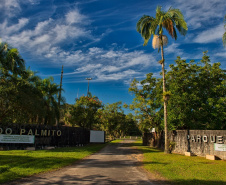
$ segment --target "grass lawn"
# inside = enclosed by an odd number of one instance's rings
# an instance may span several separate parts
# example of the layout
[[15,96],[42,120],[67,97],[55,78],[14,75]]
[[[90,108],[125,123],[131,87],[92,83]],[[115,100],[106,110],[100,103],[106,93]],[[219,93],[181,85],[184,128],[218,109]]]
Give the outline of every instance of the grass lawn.
[[119,139],[118,139],[111,141],[111,143],[119,143],[123,140]]
[[42,172],[50,171],[54,169],[58,169],[64,166],[66,166],[75,162],[98,151],[107,144],[91,144],[83,147],[73,147],[61,148],[50,150],[40,150],[34,151],[20,150],[0,151],[0,183],[11,181],[23,177],[28,176]]
[[144,146],[141,146],[141,140],[135,144],[137,148],[143,152],[144,156],[143,164],[145,169],[153,173],[154,174],[159,175],[167,179],[174,185],[221,185],[226,184],[226,161],[222,161],[218,160],[214,161],[206,160],[205,158],[196,156],[190,157],[185,156],[176,154],[166,154],[162,151],[157,149]]

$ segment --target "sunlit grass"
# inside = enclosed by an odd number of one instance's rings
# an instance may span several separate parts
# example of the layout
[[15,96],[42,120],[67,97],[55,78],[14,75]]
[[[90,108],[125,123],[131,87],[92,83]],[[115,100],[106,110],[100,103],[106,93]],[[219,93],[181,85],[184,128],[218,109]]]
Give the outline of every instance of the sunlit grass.
[[135,146],[143,152],[144,156],[143,162],[144,164],[144,168],[156,175],[160,175],[165,178],[169,180],[172,184],[177,185],[181,184],[182,185],[221,185],[226,184],[226,162],[218,160],[216,161],[211,161],[206,159],[202,157],[192,156],[194,157],[189,157],[177,154],[166,154],[162,151],[158,149],[152,148],[145,146],[141,146],[141,142],[135,142]]
[[123,141],[124,140],[118,139],[111,141],[111,143],[119,143]]
[[73,163],[77,161],[98,151],[107,144],[92,144],[82,147],[74,147],[60,148],[52,150],[40,150],[34,151],[20,150],[0,151],[0,183],[11,181],[25,176],[28,176],[39,173],[49,171],[63,167]]

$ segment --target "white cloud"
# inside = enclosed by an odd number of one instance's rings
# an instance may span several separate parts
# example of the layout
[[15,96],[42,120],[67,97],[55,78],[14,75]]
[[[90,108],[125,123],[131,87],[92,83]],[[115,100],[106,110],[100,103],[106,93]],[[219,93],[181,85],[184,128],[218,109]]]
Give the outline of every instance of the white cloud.
[[2,34],[2,36],[9,35],[16,32],[20,31],[23,27],[27,25],[29,21],[30,20],[26,18],[22,18],[18,20],[18,23],[10,26],[8,26],[8,22],[6,21],[5,21],[1,24],[0,25],[0,29],[2,32],[1,36]]
[[17,16],[19,12],[20,13],[22,11],[20,3],[31,5],[39,4],[40,0],[21,0],[23,1],[19,0],[1,0],[0,5],[0,10],[1,14],[5,17],[3,18],[9,17],[9,18]]
[[85,66],[83,66],[81,67],[76,69],[76,72],[81,72],[79,73],[86,72],[93,71],[97,69],[100,69],[102,66],[102,64],[89,64]]
[[[141,77],[141,73],[143,75],[142,71],[146,69],[151,66],[159,66],[159,65],[151,54],[146,54],[142,51],[135,51],[129,52],[126,48],[119,50],[120,49],[111,50],[113,49],[108,50],[102,48],[94,47],[86,50],[70,51],[66,52],[58,48],[53,49],[46,57],[50,57],[50,61],[62,61],[64,66],[70,66],[76,68],[74,73],[67,74],[72,77],[73,75],[80,76],[85,76],[89,75],[96,81],[105,81],[120,80],[127,81],[132,79],[135,77]],[[104,56],[109,56],[109,53],[111,53],[111,57],[107,58]]]
[[4,16],[11,17],[15,16],[15,14],[21,10],[20,5],[18,0],[1,0],[0,6],[0,10],[2,14],[3,12]]
[[179,56],[183,55],[183,53],[182,49],[177,48],[179,47],[179,44],[177,43],[172,43],[172,44],[166,47],[165,48],[164,50],[165,54],[176,54],[174,55]]
[[[89,39],[93,38],[90,31],[85,29],[85,25],[83,25],[83,20],[87,18],[84,16],[77,10],[72,11],[68,13],[63,17],[54,20],[51,18],[38,22],[36,24],[34,28],[30,27],[29,29],[24,28],[27,24],[29,28],[29,19],[23,18],[18,19],[18,23],[9,26],[9,21],[5,20],[0,26],[0,33],[4,33],[0,36],[9,43],[20,50],[26,51],[32,53],[32,55],[41,56],[39,57],[45,56],[48,58],[55,56],[52,49],[58,47],[58,52],[62,55],[63,50],[61,49],[59,44],[64,43],[73,43],[75,44],[79,42],[81,38]],[[71,24],[72,22],[74,23],[77,21],[74,19],[72,20],[71,14],[78,17],[80,23],[79,25],[75,24]],[[24,27],[23,31],[20,30]],[[70,25],[68,22],[70,20]],[[88,21],[84,21],[85,22],[89,22]]]
[[96,81],[108,81],[123,80],[127,80],[131,78],[135,75],[139,75],[140,73],[133,70],[127,70],[125,71],[120,72],[116,73],[108,74],[103,74],[101,73],[97,75],[97,77]]
[[222,22],[225,12],[225,1],[223,0],[192,0],[186,1],[180,0],[176,0],[175,5],[174,3],[175,8],[179,8],[185,16],[185,20],[187,21],[189,30],[200,28],[201,28],[205,25],[212,25],[215,23],[215,19],[218,18],[222,19]]
[[75,11],[71,11],[66,14],[66,19],[67,23],[71,24],[78,23],[83,23],[81,22],[87,18],[83,15],[81,14],[80,14],[78,10],[73,10]]
[[226,51],[222,51],[222,52],[215,53],[215,56],[226,58]]
[[41,44],[41,43],[45,43],[49,42],[50,38],[50,36],[46,34],[44,35],[42,35],[38,37],[37,36],[33,42],[34,45]]
[[[143,53],[143,51],[134,51],[129,53],[127,49],[115,50],[105,50],[101,48],[93,47],[95,48],[90,48],[86,51],[84,51],[79,53],[79,58],[83,58],[83,60],[77,61],[76,65],[81,66],[74,71],[81,73],[87,73],[96,81],[105,81],[118,80],[129,81],[127,80],[141,75],[141,71],[146,69],[151,66],[158,66],[158,64],[152,55]],[[72,62],[67,65],[74,65],[76,63]]]
[[89,55],[97,55],[103,52],[104,51],[100,48],[96,47],[91,47],[93,48],[89,48]]
[[[129,61],[126,65],[126,67],[129,67],[137,65],[143,65],[144,67],[147,66],[154,61],[155,61],[155,59],[149,55],[145,54],[142,55],[134,56],[135,57],[130,60],[132,61]],[[150,61],[151,60],[153,61]]]
[[108,52],[103,54],[101,57],[110,59],[113,58],[120,56],[118,55],[120,54],[114,51],[110,51],[112,50],[108,51]]
[[223,34],[224,32],[224,28],[223,24],[221,24],[213,28],[211,28],[202,32],[198,35],[195,37],[193,41],[197,43],[206,43],[217,42],[222,39]]
[[101,69],[102,72],[110,72],[108,73],[120,71],[122,69],[119,67],[114,66],[108,65],[110,66],[105,66],[102,68]]
[[42,33],[46,31],[47,31],[49,26],[53,21],[50,17],[49,19],[41,22],[38,22],[35,28],[34,33],[36,35],[40,34],[38,33]]
[[[113,31],[108,29],[99,34],[99,38],[95,36],[91,29],[95,30],[97,28],[89,28],[89,23],[91,22],[88,17],[80,13],[78,9],[76,8],[55,19],[52,17],[41,17],[39,22],[30,21],[35,19],[31,17],[27,18],[19,18],[17,23],[13,25],[11,20],[6,18],[0,26],[0,33],[4,33],[3,40],[7,40],[7,42],[20,50],[30,54],[32,57],[40,59],[43,61],[48,61],[49,65],[62,63],[66,67],[73,67],[74,72],[66,73],[68,78],[73,78],[73,74],[80,76],[90,74],[88,75],[95,78],[93,79],[97,81],[116,80],[120,80],[127,81],[133,78],[141,75],[141,71],[145,71],[148,67],[155,66],[159,66],[152,54],[147,54],[143,51],[130,51],[125,48],[117,48],[117,44],[115,42],[109,49],[105,49],[98,47],[87,48],[88,44],[97,42]],[[81,42],[84,43],[82,48],[79,48]],[[20,9],[19,4],[14,8]],[[65,48],[72,45],[72,49]],[[27,3],[30,0],[26,0]]]

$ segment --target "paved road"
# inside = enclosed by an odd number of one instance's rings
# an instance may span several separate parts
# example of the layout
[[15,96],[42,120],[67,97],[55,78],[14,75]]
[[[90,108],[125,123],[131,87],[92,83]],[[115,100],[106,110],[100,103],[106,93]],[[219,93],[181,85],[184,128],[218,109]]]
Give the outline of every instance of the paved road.
[[155,185],[149,181],[145,173],[139,169],[139,160],[137,160],[140,154],[133,149],[129,147],[124,144],[132,141],[126,140],[125,139],[124,143],[116,144],[111,144],[107,146],[98,153],[94,154],[78,163],[74,165],[52,172],[40,175],[25,179],[16,183],[11,183],[9,184],[32,185],[55,185],[86,184],[94,184],[103,185],[111,184],[140,185]]

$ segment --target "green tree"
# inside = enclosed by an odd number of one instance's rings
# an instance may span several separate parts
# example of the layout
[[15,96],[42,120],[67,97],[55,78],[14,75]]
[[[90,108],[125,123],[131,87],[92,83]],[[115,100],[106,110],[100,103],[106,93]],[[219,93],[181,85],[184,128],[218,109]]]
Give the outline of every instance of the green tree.
[[[1,76],[0,87],[0,122],[3,123],[11,122],[12,123],[34,123],[38,122],[41,123],[41,118],[44,112],[43,109],[43,98],[42,94],[40,90],[36,88],[36,81],[41,79],[35,75],[35,73],[28,69],[22,72],[20,76]],[[39,117],[39,122],[38,120]]]
[[125,124],[123,124],[125,133],[125,135],[132,136],[140,136],[142,134],[138,127],[138,121],[137,121],[135,116],[131,113],[127,114],[126,117]]
[[140,120],[138,121],[139,125],[139,129],[143,132],[147,132],[152,128],[156,128],[156,130],[160,130],[164,127],[161,124],[161,120],[159,116],[161,107],[161,103],[162,98],[161,93],[162,88],[156,78],[154,78],[152,73],[148,73],[146,79],[141,81],[140,82],[135,79],[133,81],[130,86],[129,91],[130,92],[135,95],[134,99],[132,104],[128,106],[131,110],[135,111],[135,119]]
[[226,89],[226,78],[225,71],[220,68],[220,63],[215,63],[211,64],[209,57],[205,51],[202,60],[198,63],[192,60],[188,63],[184,60],[182,60],[179,56],[176,61],[176,65],[170,65],[171,70],[166,75],[168,83],[167,85],[169,90],[173,93],[169,101],[168,112],[169,113],[170,129],[225,129],[226,105],[225,101]]
[[167,94],[166,89],[165,72],[164,65],[165,61],[164,56],[163,46],[167,44],[167,38],[164,34],[163,36],[163,31],[166,30],[172,38],[176,40],[177,38],[177,34],[176,29],[180,34],[185,35],[187,31],[187,25],[182,14],[179,9],[175,9],[171,8],[166,12],[161,10],[161,6],[158,6],[156,10],[156,17],[151,17],[147,15],[142,16],[138,22],[137,23],[137,30],[141,35],[144,39],[144,45],[148,45],[147,44],[152,35],[154,36],[153,43],[153,47],[156,48],[161,49],[161,55],[162,59],[158,62],[161,64],[162,68],[163,85],[164,107],[164,116],[165,138],[165,152],[169,154],[168,145],[168,141],[167,120],[167,100],[165,97]]
[[107,104],[104,107],[98,111],[98,113],[100,121],[100,129],[106,131],[107,135],[108,135],[113,138],[115,137],[119,137],[120,136],[125,135],[127,127],[126,126],[126,115],[125,115],[123,110],[122,109],[122,105],[121,107],[122,102],[115,102],[117,103]]
[[99,108],[100,109],[102,106],[102,102],[96,96],[92,96],[91,94],[88,96],[83,96],[77,99],[76,98],[76,103],[72,106],[70,108],[67,114],[67,118],[66,119],[71,125],[76,126],[74,125],[89,129],[93,129],[97,123],[98,122],[97,119],[96,115]]
[[20,55],[17,49],[9,47],[7,43],[0,43],[0,122],[3,123],[11,122],[12,123],[34,123],[55,124],[57,118],[59,118],[59,104],[57,103],[57,99],[58,93],[60,89],[58,85],[53,82],[53,78],[50,78],[42,80],[37,76],[35,72],[31,71],[30,68],[26,69],[24,61]]
[[53,125],[57,122],[56,121],[59,117],[60,112],[59,111],[58,100],[58,96],[60,89],[59,85],[53,82],[55,80],[51,77],[49,77],[49,78],[41,80],[37,85],[37,88],[42,92],[44,103],[45,115],[44,124]]

